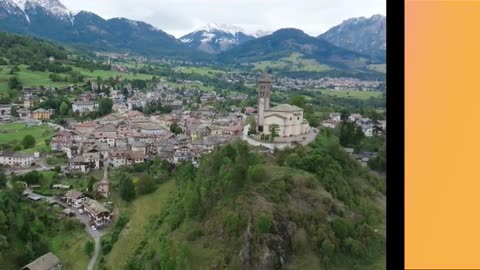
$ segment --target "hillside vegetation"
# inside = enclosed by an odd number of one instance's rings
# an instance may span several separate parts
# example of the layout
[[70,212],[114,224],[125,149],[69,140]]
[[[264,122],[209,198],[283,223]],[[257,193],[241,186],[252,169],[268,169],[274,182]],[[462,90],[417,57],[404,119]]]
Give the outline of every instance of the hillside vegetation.
[[[53,252],[62,260],[65,269],[85,269],[89,259],[83,252],[83,247],[86,241],[88,241],[88,236],[84,230],[84,225],[73,219],[69,218],[65,218],[61,210],[53,208],[46,203],[40,203],[33,204],[29,202],[25,202],[18,193],[10,190],[2,190],[0,193],[0,263],[2,270],[16,270],[48,252]],[[5,179],[2,174],[0,181],[0,187]]]
[[[101,262],[97,269],[118,269],[118,265],[125,265],[124,269],[385,269],[383,264],[385,247],[384,223],[385,209],[385,179],[371,174],[348,156],[339,145],[335,137],[322,134],[311,145],[269,155],[262,155],[241,141],[223,147],[204,157],[198,170],[190,164],[184,164],[173,171],[171,177],[175,182],[177,190],[163,206],[149,215],[139,215],[127,225],[110,253]],[[135,241],[125,241],[132,233],[141,237]],[[161,196],[154,193],[146,196]],[[131,207],[137,207],[134,200]]]

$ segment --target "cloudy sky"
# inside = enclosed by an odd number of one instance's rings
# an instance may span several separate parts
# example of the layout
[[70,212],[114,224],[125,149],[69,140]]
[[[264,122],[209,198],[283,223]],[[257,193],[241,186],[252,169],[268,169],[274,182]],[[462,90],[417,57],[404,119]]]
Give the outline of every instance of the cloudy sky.
[[215,23],[239,26],[249,32],[260,30],[273,31],[281,28],[290,27],[302,29],[308,34],[317,36],[346,19],[353,17],[369,17],[375,14],[386,14],[386,0],[242,0],[97,0],[93,1],[63,0],[62,2],[72,11],[86,10],[96,13],[104,18],[123,17],[147,22],[169,33],[179,37],[191,31],[208,23]]

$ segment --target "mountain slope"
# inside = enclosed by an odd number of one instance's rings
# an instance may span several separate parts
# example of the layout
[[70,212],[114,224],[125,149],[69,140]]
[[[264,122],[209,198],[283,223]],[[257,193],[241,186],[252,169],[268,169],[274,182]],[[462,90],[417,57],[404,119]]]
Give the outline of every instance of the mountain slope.
[[148,56],[190,57],[203,58],[203,55],[196,52],[172,36],[146,23],[120,18],[106,20],[93,13],[83,11],[73,16],[71,12],[67,10],[63,4],[57,0],[3,0],[0,4],[0,31],[5,31],[23,34],[29,34],[71,44],[81,44],[93,48],[107,50],[116,50],[124,52],[131,52]]
[[210,24],[205,27],[199,29],[180,38],[180,40],[192,48],[195,48],[199,50],[204,52],[213,54],[222,52],[227,50],[235,46],[256,38],[252,36],[247,34],[246,35],[244,30],[239,27],[215,24]]
[[301,53],[305,58],[314,59],[320,63],[340,68],[362,68],[368,60],[367,56],[338,47],[324,40],[309,36],[302,31],[297,29],[288,28],[278,30],[272,34],[253,40],[247,42],[220,54],[218,57],[219,60],[229,63],[248,63],[261,61],[276,60],[287,57],[295,53]]
[[[385,210],[384,206],[385,180],[367,172],[340,147],[333,137],[320,136],[309,146],[276,153],[275,157],[261,155],[241,141],[225,146],[202,158],[199,169],[185,163],[174,170],[170,181],[175,181],[176,188],[172,188],[170,182],[162,186],[155,196],[159,197],[160,193],[175,190],[170,199],[161,201],[159,209],[141,217],[136,214],[136,221],[131,221],[118,237],[118,241],[99,268],[116,269],[124,265],[129,269],[354,269],[377,269],[370,267],[384,256],[385,249],[384,222]],[[137,213],[135,203],[129,212]],[[156,200],[151,197],[144,200],[152,201]]]
[[346,20],[339,25],[332,28],[325,33],[319,36],[320,39],[323,39],[339,47],[365,54],[383,61],[386,59],[386,17],[381,15],[375,15],[369,18],[362,17],[358,18],[353,18]]

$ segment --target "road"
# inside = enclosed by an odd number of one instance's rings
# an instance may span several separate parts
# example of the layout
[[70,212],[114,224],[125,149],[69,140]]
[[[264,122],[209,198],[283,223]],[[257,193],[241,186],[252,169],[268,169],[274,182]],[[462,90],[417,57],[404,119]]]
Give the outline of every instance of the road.
[[[37,171],[39,172],[44,171],[48,171],[53,169],[56,167],[52,166],[38,163],[40,164],[37,165],[40,165],[40,169],[39,167],[30,168],[26,169],[22,169],[16,170],[6,169],[5,172],[6,175],[10,175],[11,173],[15,173],[16,175],[20,175],[28,173],[33,171]],[[65,168],[68,166],[61,166],[62,171],[66,169]]]

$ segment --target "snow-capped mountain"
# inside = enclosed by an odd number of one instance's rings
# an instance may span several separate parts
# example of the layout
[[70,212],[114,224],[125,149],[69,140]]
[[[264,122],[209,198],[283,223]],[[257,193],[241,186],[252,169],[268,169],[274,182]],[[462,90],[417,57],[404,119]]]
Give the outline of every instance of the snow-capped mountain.
[[73,13],[69,10],[58,0],[0,0],[0,31],[4,31],[22,34],[28,34],[70,44],[78,44],[105,49],[109,48],[113,51],[132,52],[139,54],[161,56],[194,55],[199,54],[172,36],[146,23],[122,18],[114,18],[107,20],[91,12],[83,11]]
[[239,27],[222,24],[217,24],[211,23],[192,32],[180,38],[180,40],[192,48],[195,48],[207,53],[214,54],[228,50],[235,46],[255,38],[254,36],[246,34],[246,31]]
[[2,0],[7,4],[5,5],[15,6],[18,13],[18,10],[22,11],[24,15],[27,22],[31,23],[31,18],[39,15],[47,15],[56,19],[66,21],[73,23],[73,17],[71,13],[60,1],[56,0]]
[[271,35],[273,32],[270,31],[258,30],[257,31],[246,33],[256,38],[259,38],[264,36]]

